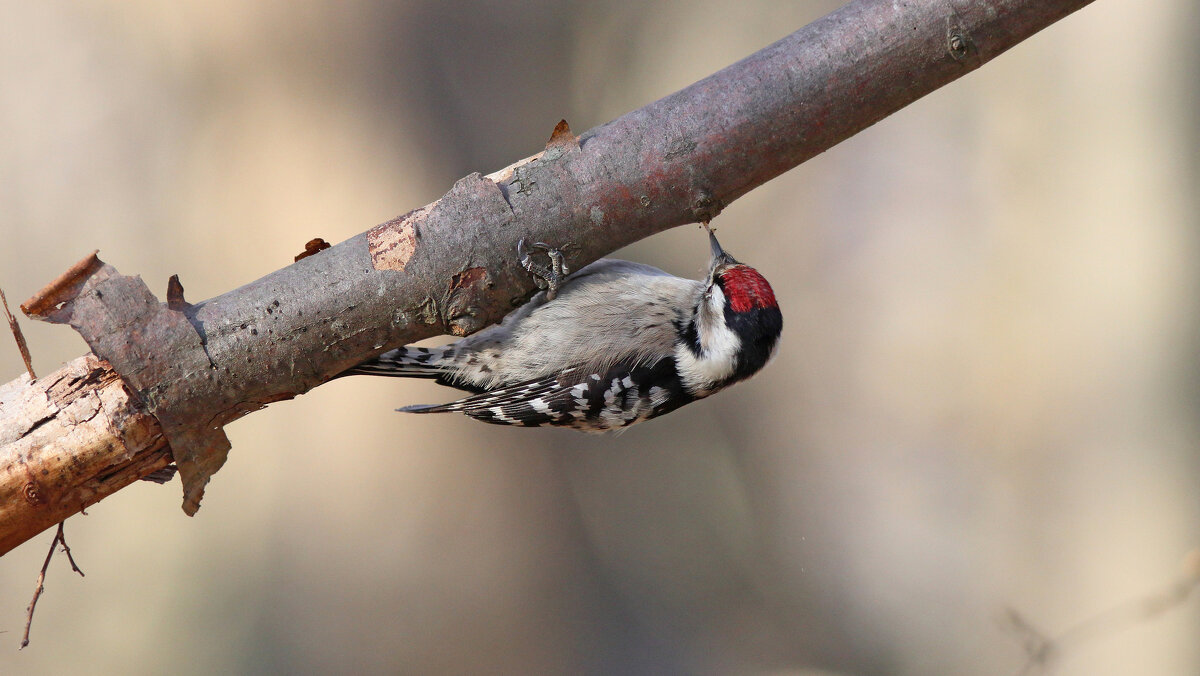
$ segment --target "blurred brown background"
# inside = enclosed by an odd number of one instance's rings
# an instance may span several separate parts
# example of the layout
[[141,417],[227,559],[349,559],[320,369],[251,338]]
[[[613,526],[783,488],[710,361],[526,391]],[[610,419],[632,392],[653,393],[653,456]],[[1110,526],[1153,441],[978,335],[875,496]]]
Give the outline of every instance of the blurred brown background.
[[[616,437],[498,428],[451,416],[407,417],[391,412],[398,405],[449,400],[454,393],[427,383],[358,379],[335,382],[230,425],[233,452],[194,520],[181,514],[179,486],[135,485],[66,524],[84,579],[55,559],[27,650],[16,651],[48,532],[0,561],[0,674],[394,673],[399,674],[1012,674],[1020,669],[1023,652],[997,620],[1009,605],[1050,633],[1176,580],[1186,555],[1200,544],[1197,174],[1200,9],[1190,0],[1136,3],[1101,0],[972,74],[738,201],[717,220],[726,247],[772,279],[787,318],[780,356],[755,380]],[[0,286],[18,303],[91,250],[164,296],[168,275],[179,273],[191,300],[211,297],[287,264],[312,236],[336,242],[435,198],[468,171],[489,172],[538,150],[561,116],[582,131],[685,86],[830,11],[838,2],[407,2],[0,2]],[[1195,598],[1160,617],[1085,645],[1066,656],[1056,674],[1200,674],[1200,607]],[[704,268],[707,242],[689,226],[620,253],[690,276]],[[24,323],[38,369],[45,374],[86,349],[70,329]],[[21,373],[17,350],[0,336],[0,381]]]

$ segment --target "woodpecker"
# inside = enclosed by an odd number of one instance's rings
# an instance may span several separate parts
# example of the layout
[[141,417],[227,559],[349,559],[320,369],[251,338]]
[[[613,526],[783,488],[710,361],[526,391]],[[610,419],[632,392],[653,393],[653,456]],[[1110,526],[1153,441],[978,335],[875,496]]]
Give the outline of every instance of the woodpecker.
[[772,287],[760,273],[725,252],[710,228],[711,262],[704,280],[681,279],[648,265],[604,258],[570,274],[561,250],[539,243],[532,245],[546,253],[550,266],[536,264],[522,242],[518,246],[519,261],[545,288],[494,326],[445,346],[432,348],[407,346],[386,352],[341,374],[428,378],[473,394],[446,404],[408,406],[397,410],[412,413],[460,412],[486,423],[524,426],[560,426],[594,433],[615,430],[668,413],[754,375],[774,354],[782,328],[782,317]]

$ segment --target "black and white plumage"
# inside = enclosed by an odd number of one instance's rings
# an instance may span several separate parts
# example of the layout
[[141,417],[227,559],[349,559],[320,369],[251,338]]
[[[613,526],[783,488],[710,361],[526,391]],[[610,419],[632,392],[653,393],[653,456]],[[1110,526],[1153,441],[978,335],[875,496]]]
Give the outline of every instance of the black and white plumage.
[[[471,392],[471,396],[446,404],[409,406],[398,410],[415,413],[460,412],[484,422],[526,426],[560,426],[595,432],[618,429],[665,414],[753,375],[765,365],[776,348],[783,321],[771,287],[759,273],[725,253],[710,230],[711,257],[709,273],[704,281],[679,278],[647,265],[603,258],[566,277],[560,285],[550,277],[550,287],[508,315],[501,323],[440,348],[403,347],[385,353],[344,373],[434,379],[439,383]],[[555,270],[563,267],[560,252],[547,248]],[[548,270],[531,264],[522,249],[522,264],[538,275]]]

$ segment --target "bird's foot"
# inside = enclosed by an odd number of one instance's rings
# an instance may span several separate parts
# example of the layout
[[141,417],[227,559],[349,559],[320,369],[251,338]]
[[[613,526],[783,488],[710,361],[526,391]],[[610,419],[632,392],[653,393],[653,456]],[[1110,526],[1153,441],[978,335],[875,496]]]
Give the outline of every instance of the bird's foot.
[[533,276],[539,288],[546,289],[546,300],[553,300],[561,283],[570,272],[562,250],[541,242],[532,243],[532,248],[545,252],[550,264],[546,266],[534,262],[532,255],[525,247],[525,240],[521,239],[518,244],[518,255],[521,266]]

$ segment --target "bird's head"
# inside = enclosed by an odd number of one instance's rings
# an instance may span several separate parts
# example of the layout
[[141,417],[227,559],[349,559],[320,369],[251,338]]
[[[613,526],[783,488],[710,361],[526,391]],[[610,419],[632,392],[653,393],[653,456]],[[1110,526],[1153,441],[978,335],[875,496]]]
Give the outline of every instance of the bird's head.
[[772,287],[757,270],[738,261],[721,247],[713,232],[709,229],[711,253],[710,269],[692,321],[688,324],[685,338],[691,356],[685,357],[687,377],[695,390],[702,391],[747,378],[762,368],[773,354],[782,328],[782,316]]
[[713,231],[709,229],[711,257],[705,297],[710,307],[723,313],[734,313],[741,314],[773,310],[778,314],[778,305],[772,288],[765,278],[755,269],[738,261],[722,248]]

